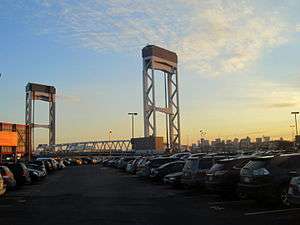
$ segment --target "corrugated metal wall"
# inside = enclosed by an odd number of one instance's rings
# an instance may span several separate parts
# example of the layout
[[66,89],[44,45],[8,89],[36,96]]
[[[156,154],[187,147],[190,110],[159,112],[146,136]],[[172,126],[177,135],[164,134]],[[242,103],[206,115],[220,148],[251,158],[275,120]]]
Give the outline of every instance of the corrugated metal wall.
[[9,131],[16,132],[18,137],[18,143],[17,147],[14,147],[0,146],[0,154],[15,154],[15,153],[24,155],[26,151],[26,147],[28,146],[27,142],[28,139],[26,138],[28,133],[28,128],[26,125],[16,124],[6,123],[0,122],[0,131]]

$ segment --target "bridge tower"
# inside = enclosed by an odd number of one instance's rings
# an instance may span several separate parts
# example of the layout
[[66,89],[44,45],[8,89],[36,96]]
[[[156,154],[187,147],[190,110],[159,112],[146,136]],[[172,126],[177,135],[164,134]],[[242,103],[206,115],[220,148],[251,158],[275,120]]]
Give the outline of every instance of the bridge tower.
[[[27,124],[30,128],[30,133],[28,142],[28,156],[30,159],[32,151],[34,147],[34,128],[44,128],[49,129],[49,144],[54,146],[55,142],[55,100],[56,90],[54,86],[50,86],[39,84],[32,83],[28,83],[26,87],[26,108],[25,118],[26,126]],[[34,121],[35,115],[35,102],[36,100],[40,100],[42,101],[49,102],[49,124],[45,125],[37,124],[36,125]]]
[[[180,150],[181,143],[180,132],[180,122],[179,99],[178,74],[177,59],[177,54],[175,53],[157,46],[152,45],[148,45],[142,49],[143,65],[143,92],[144,114],[144,134],[146,138],[151,136],[156,137],[157,135],[156,116],[156,112],[158,112],[166,114],[166,121],[167,141],[171,150],[175,152]],[[165,107],[157,107],[155,101],[155,71],[162,71],[165,77],[165,95],[166,103]]]

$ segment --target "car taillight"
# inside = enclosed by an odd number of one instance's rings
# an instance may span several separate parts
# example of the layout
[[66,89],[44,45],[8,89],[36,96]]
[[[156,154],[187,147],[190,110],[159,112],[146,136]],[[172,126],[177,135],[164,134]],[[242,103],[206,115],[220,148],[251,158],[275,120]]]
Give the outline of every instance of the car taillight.
[[253,176],[266,176],[270,174],[270,172],[265,168],[258,168],[260,169],[253,170]]

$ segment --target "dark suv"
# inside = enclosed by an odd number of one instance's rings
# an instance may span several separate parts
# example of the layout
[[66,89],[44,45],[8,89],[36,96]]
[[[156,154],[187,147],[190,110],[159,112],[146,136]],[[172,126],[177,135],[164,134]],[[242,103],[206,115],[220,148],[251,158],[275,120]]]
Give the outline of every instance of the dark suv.
[[162,181],[165,176],[172,173],[181,172],[185,164],[185,161],[180,160],[180,161],[169,162],[169,163],[164,164],[157,168],[152,170],[150,176],[153,180]]
[[205,157],[199,156],[201,157],[192,157],[188,158],[185,165],[183,169],[183,175],[181,179],[183,186],[187,188],[192,187],[204,187],[205,185],[206,174],[209,170],[214,164],[216,160],[225,158],[217,156],[219,157],[211,156]]
[[300,172],[300,154],[285,154],[287,155],[261,157],[252,160],[245,165],[241,170],[239,187],[239,191],[242,195],[246,195],[255,199],[260,200],[275,200],[285,205],[288,205],[287,196],[288,189],[291,178]]
[[169,162],[177,161],[177,159],[176,158],[166,157],[160,157],[152,159],[145,164],[144,168],[137,173],[140,177],[149,177],[152,171],[157,168],[164,164],[168,163]]
[[231,195],[235,195],[237,192],[237,187],[240,180],[240,170],[252,159],[248,157],[243,157],[241,158],[233,158],[220,160],[215,164],[212,167],[208,172],[207,174],[206,181],[206,185],[207,189],[223,196],[230,194]]

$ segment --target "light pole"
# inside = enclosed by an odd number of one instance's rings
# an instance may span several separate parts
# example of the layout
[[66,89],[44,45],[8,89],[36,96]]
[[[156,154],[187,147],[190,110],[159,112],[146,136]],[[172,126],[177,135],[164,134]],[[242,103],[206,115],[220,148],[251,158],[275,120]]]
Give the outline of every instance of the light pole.
[[109,130],[109,141],[111,141],[112,130]]
[[138,115],[138,113],[134,112],[129,112],[128,115],[131,116],[131,121],[132,119],[131,123],[132,121],[132,138],[134,138],[134,117]]
[[296,136],[298,136],[298,131],[297,118],[297,114],[299,114],[299,112],[291,112],[291,115],[292,113],[295,117],[295,124]]

